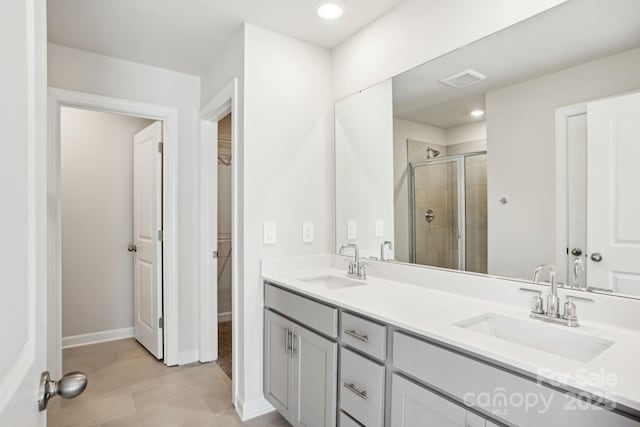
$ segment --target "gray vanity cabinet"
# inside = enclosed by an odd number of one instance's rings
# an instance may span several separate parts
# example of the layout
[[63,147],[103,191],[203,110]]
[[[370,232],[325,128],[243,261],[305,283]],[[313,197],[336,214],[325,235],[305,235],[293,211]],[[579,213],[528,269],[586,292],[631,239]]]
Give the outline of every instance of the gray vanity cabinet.
[[466,427],[466,410],[461,407],[394,373],[392,380],[391,425],[395,427],[418,427],[427,426],[450,427]]
[[291,355],[291,347],[290,334],[294,323],[270,311],[265,310],[265,338],[264,390],[266,399],[272,404],[283,417],[292,422],[294,414],[293,409],[294,397],[293,382],[293,359]]
[[294,426],[315,427],[335,427],[336,423],[337,344],[304,327],[269,310],[265,310],[265,382],[264,387],[266,399]]
[[331,427],[336,425],[337,353],[337,344],[314,333],[305,328],[296,325],[293,330],[294,338],[293,342],[294,350],[294,397],[296,401],[294,407],[294,426],[317,427]]
[[[392,325],[387,325],[266,283],[265,287],[264,390],[266,398],[294,427],[335,427],[339,418],[341,427],[363,426],[368,427],[496,427],[496,422],[517,426],[639,427],[638,421],[617,411],[610,411],[583,401],[564,391],[497,365],[402,330]],[[509,403],[499,396],[537,396],[545,406],[531,406]]]

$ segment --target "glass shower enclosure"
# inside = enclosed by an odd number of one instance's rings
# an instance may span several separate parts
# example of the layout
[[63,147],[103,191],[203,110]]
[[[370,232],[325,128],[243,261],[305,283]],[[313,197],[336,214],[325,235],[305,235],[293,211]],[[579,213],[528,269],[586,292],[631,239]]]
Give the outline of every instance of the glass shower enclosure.
[[475,152],[410,163],[410,234],[411,239],[410,252],[411,263],[482,273],[487,273],[487,197],[486,174],[486,152]]

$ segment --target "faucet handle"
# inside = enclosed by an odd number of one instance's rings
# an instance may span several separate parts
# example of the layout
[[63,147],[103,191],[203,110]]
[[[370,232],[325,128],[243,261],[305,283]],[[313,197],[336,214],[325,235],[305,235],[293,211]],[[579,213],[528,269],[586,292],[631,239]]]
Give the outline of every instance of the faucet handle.
[[564,305],[564,311],[563,318],[568,321],[568,326],[578,326],[578,320],[577,316],[576,307],[573,301],[589,302],[593,303],[594,301],[593,299],[575,296],[567,295],[567,300]]
[[520,288],[520,292],[521,291],[537,294],[532,296],[531,303],[531,312],[538,314],[545,314],[544,308],[544,304],[542,296],[542,291],[538,290],[531,289],[525,288]]
[[366,268],[369,264],[365,262],[360,262],[360,265],[359,263],[358,268],[357,275],[359,279],[363,279],[363,280],[367,278]]

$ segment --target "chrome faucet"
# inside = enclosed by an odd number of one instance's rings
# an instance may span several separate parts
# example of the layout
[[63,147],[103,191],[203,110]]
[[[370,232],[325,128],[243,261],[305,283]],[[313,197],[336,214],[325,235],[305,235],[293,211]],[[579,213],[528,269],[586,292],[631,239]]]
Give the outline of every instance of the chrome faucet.
[[350,244],[342,245],[339,250],[339,254],[343,255],[345,249],[349,249],[350,248],[354,250],[354,260],[349,263],[347,276],[358,279],[363,280],[367,279],[366,272],[366,268],[365,264],[360,261],[359,253],[359,249],[357,244],[352,243]]
[[557,290],[558,288],[556,280],[556,276],[557,270],[555,265],[548,264],[546,265],[541,265],[536,268],[534,272],[534,276],[533,281],[538,285],[540,273],[545,270],[549,270],[549,280],[551,289],[551,293],[547,298],[547,310],[546,315],[550,317],[554,317],[556,318],[560,317],[560,306],[559,308],[560,303]]
[[531,299],[531,308],[530,317],[532,318],[573,327],[579,326],[576,310],[574,301],[593,302],[592,299],[568,295],[567,300],[564,305],[564,313],[560,316],[560,301],[558,295],[558,286],[556,280],[556,267],[553,265],[540,265],[535,269],[534,276],[534,282],[538,285],[540,275],[545,269],[549,271],[551,291],[547,298],[547,311],[544,310],[544,302],[542,298],[542,291],[525,288],[520,288],[520,290],[537,294]]
[[385,256],[385,247],[388,246],[389,250],[392,250],[393,249],[392,242],[390,241],[384,241],[380,246],[380,258],[379,260],[383,262],[387,262],[388,261]]
[[576,289],[580,289],[579,277],[580,279],[580,273],[584,271],[584,261],[580,258],[576,258],[573,263],[573,276],[572,287]]

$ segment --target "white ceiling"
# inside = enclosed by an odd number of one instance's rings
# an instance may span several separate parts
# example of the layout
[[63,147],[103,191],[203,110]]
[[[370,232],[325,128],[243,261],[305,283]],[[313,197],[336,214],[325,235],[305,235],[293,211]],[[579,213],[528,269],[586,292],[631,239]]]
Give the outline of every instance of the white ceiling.
[[48,0],[48,38],[51,42],[96,53],[202,76],[211,68],[214,55],[239,27],[243,21],[322,46],[332,48],[404,0],[341,0],[347,6],[344,15],[336,21],[324,21],[315,14],[319,0]]
[[[532,18],[393,78],[394,116],[403,119],[445,128],[472,121],[469,112],[474,109],[484,107],[484,97],[486,92],[629,49],[640,46],[640,0],[572,0]],[[444,85],[439,80],[469,68],[489,76],[485,81],[457,90]]]

